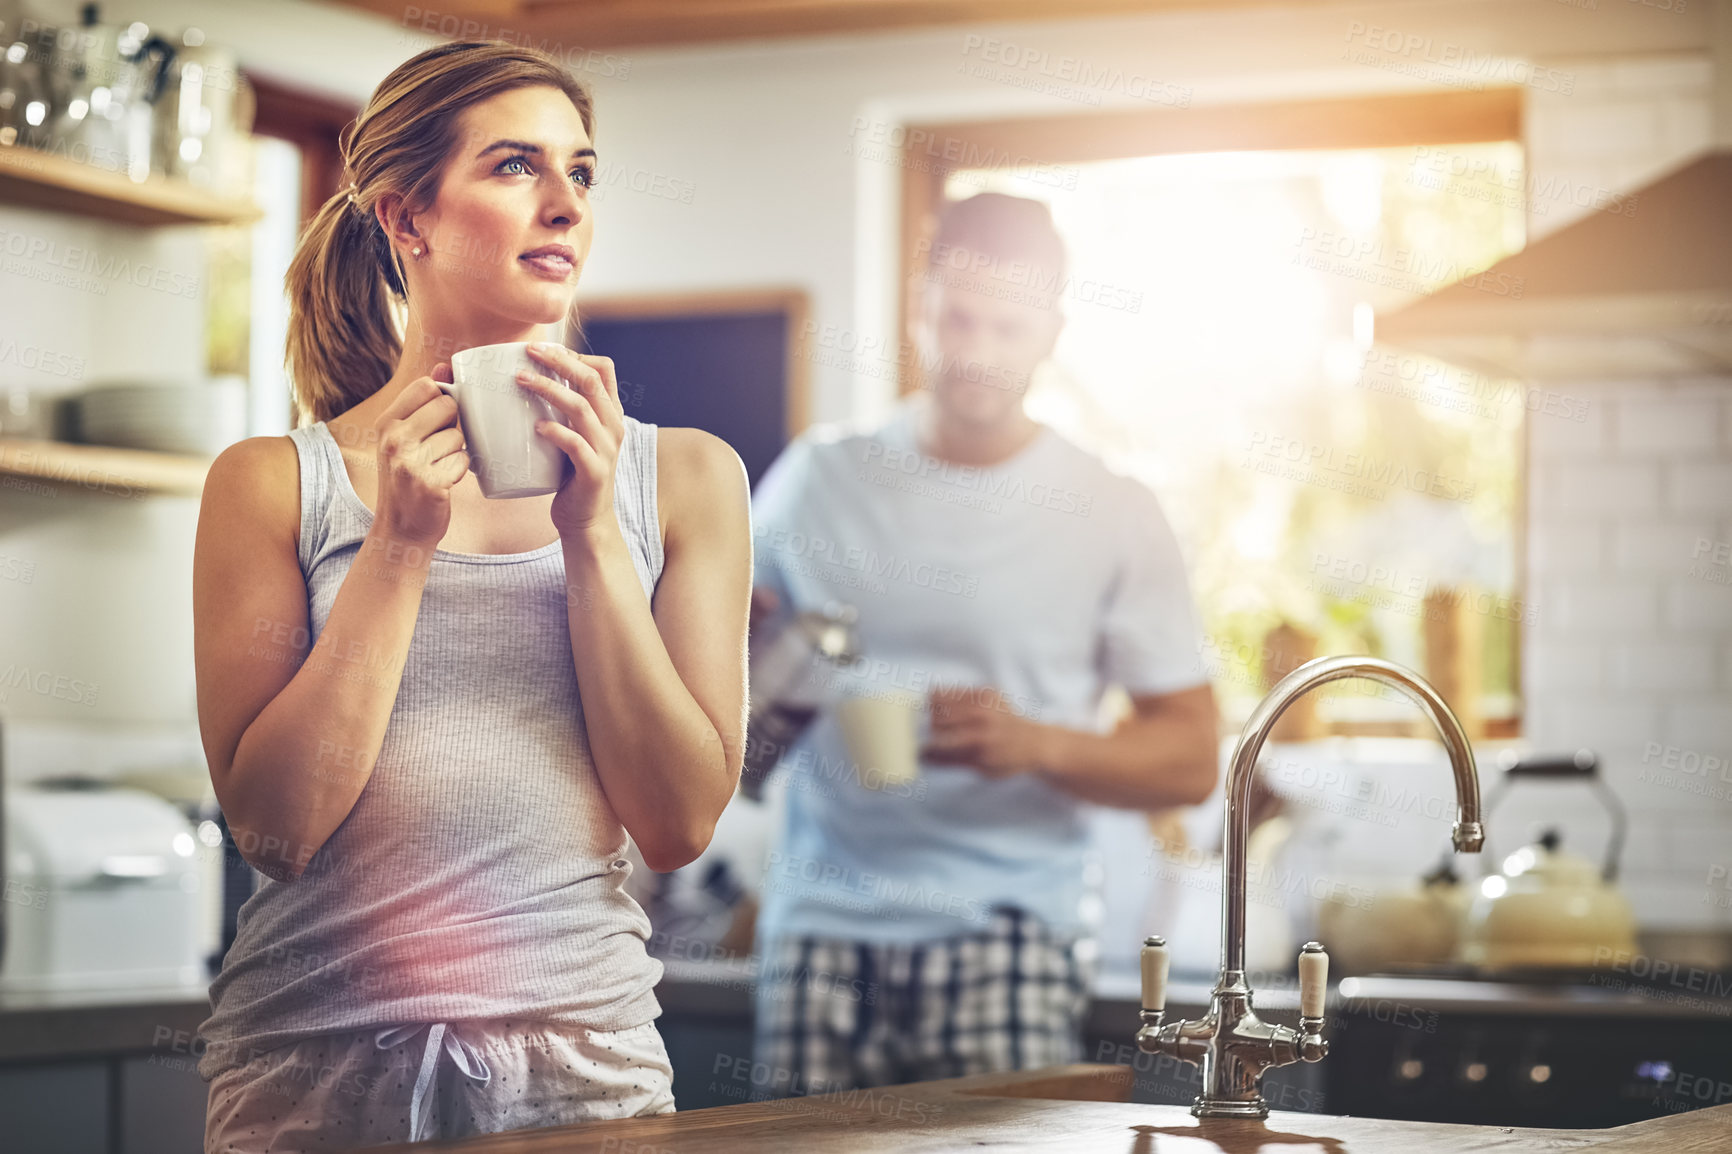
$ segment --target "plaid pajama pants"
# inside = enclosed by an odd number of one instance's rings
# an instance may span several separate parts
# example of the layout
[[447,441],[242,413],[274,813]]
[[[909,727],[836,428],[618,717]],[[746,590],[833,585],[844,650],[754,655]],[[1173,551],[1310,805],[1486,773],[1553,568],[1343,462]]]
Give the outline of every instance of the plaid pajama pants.
[[999,908],[989,928],[981,933],[910,945],[887,945],[805,936],[776,939],[763,944],[755,1005],[755,1054],[754,1097],[771,1098],[1070,1063],[1081,1059],[1081,1028],[1096,970],[1094,951],[1079,948],[1079,939],[1055,936],[1042,922],[1015,908]]

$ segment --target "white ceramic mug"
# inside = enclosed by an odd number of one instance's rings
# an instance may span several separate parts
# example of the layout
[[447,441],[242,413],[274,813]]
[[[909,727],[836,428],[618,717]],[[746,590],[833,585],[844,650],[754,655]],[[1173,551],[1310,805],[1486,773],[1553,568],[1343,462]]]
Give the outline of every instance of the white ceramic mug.
[[557,492],[571,470],[570,460],[560,448],[534,430],[538,418],[567,424],[555,406],[515,381],[520,368],[559,380],[556,374],[529,358],[527,341],[464,348],[450,357],[454,382],[438,386],[456,399],[470,464],[485,497],[497,499],[536,496]]
[[844,697],[837,707],[838,723],[859,783],[865,788],[878,790],[906,784],[916,779],[919,773],[918,747],[927,728],[924,722],[926,707],[924,696],[901,690],[888,690]]

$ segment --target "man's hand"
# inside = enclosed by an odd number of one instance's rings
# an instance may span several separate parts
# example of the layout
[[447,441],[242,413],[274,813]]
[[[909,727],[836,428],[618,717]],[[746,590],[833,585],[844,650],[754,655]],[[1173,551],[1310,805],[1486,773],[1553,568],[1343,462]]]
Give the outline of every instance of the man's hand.
[[1013,712],[1005,696],[992,687],[957,687],[934,690],[929,696],[932,721],[930,739],[919,751],[924,759],[938,763],[964,765],[996,780],[1045,768],[1050,728]]

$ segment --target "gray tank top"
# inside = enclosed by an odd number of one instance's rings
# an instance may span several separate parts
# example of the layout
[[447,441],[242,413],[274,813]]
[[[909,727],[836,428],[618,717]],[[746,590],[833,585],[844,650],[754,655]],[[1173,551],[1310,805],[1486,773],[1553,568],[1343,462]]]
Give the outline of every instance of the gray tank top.
[[[200,1072],[207,1080],[263,1051],[313,1035],[388,1025],[519,1017],[605,1031],[651,1022],[661,1012],[653,992],[663,966],[647,954],[649,918],[625,891],[627,834],[602,791],[588,745],[569,635],[562,544],[557,541],[535,551],[497,556],[435,551],[386,734],[374,769],[352,810],[292,883],[265,879],[239,912],[237,936],[210,991],[212,1014],[201,1026]],[[317,640],[373,517],[350,483],[333,433],[323,421],[288,433],[299,453],[301,506],[300,562],[307,586],[311,637]],[[656,500],[656,426],[628,417],[615,477],[615,509],[646,597],[652,595],[664,564]],[[318,773],[317,765],[283,770]]]

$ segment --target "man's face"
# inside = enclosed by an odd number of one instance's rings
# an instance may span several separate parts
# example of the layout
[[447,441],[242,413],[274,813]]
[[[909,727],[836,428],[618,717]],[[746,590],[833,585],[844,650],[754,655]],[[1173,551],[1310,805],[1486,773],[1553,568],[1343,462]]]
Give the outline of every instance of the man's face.
[[922,320],[917,334],[924,387],[933,391],[935,403],[951,417],[972,424],[992,425],[1020,405],[1032,372],[1052,351],[1062,324],[1056,293],[1039,289],[1040,275],[1018,261],[960,259],[952,249],[945,260],[929,267],[923,285]]

